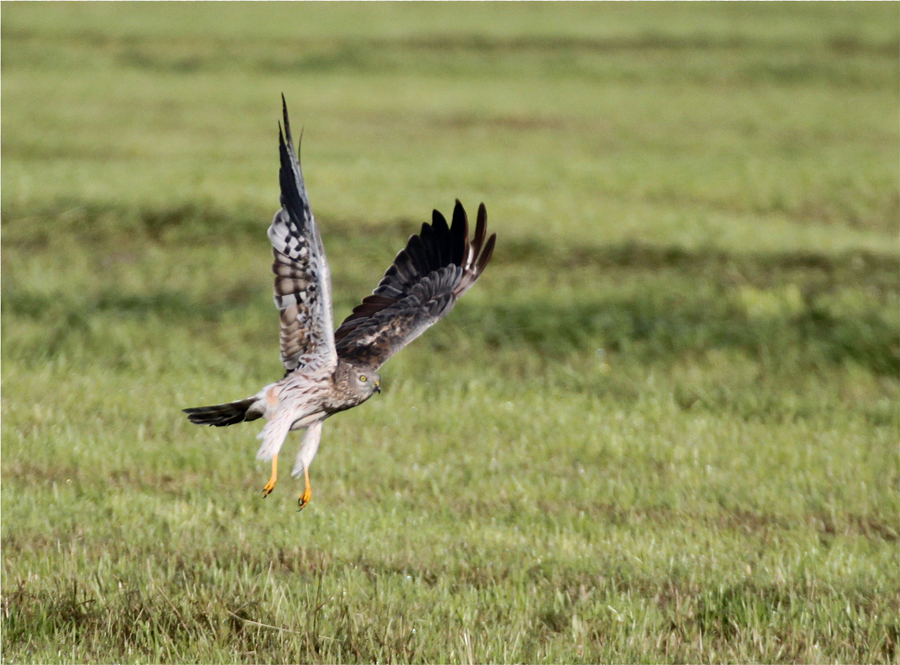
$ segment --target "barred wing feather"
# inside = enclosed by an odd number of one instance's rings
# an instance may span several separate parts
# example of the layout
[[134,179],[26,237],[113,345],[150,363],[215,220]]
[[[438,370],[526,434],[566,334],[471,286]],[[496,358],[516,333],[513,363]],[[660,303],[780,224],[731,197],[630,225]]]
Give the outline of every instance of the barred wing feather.
[[275,274],[274,299],[280,314],[281,331],[280,336],[281,358],[288,374],[301,366],[317,369],[333,370],[337,362],[334,341],[330,273],[321,238],[309,204],[301,168],[293,145],[286,106],[283,99],[284,128],[280,133],[280,180],[282,209],[277,212],[268,231],[274,254],[273,270]]
[[364,299],[342,323],[334,335],[338,356],[345,360],[378,368],[400,349],[419,336],[429,327],[448,314],[456,302],[478,279],[491,257],[496,236],[492,234],[485,243],[487,217],[484,205],[479,206],[474,238],[469,242],[467,215],[457,199],[450,228],[441,213],[434,210],[432,224],[423,224],[420,234],[411,236],[405,249],[400,252],[372,294]]

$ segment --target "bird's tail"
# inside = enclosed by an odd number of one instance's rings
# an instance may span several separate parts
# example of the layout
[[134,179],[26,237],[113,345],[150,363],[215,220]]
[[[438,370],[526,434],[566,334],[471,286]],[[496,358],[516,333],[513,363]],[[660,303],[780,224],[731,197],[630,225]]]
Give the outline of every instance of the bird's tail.
[[257,396],[229,403],[217,405],[184,409],[183,411],[188,414],[188,419],[195,424],[221,427],[257,419],[263,415],[263,410],[259,408],[254,408],[259,400]]

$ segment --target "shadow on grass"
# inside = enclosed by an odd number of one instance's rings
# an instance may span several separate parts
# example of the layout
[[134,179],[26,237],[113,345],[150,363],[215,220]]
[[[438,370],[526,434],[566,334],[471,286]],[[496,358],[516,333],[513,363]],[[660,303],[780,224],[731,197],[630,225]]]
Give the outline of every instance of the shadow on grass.
[[467,333],[479,327],[486,342],[496,348],[509,345],[529,347],[544,357],[562,357],[574,351],[596,348],[608,352],[636,355],[648,363],[718,349],[741,350],[751,357],[770,356],[814,365],[820,363],[839,364],[849,359],[878,375],[895,376],[900,370],[900,358],[897,347],[898,329],[877,315],[855,316],[837,316],[811,305],[788,317],[752,319],[729,302],[713,303],[700,299],[677,302],[646,298],[579,304],[562,307],[543,303],[525,306],[496,306],[465,314]]
[[[718,251],[690,251],[630,244],[603,248],[549,251],[537,245],[519,243],[499,254],[497,265],[536,264],[570,270],[569,281],[590,280],[573,300],[557,301],[551,285],[529,297],[529,284],[503,298],[481,305],[468,302],[453,313],[454,327],[491,348],[526,347],[546,358],[561,359],[574,352],[601,349],[651,363],[719,349],[738,350],[750,357],[776,359],[780,363],[809,367],[852,361],[876,375],[895,376],[900,372],[900,323],[890,305],[899,263],[893,258],[862,254],[829,256],[818,254],[737,255]],[[240,321],[234,312],[268,313],[270,306],[253,285],[241,285],[208,297],[164,290],[125,294],[111,289],[79,297],[40,295],[17,287],[15,279],[7,281],[1,308],[13,323],[20,317],[42,322],[49,332],[28,353],[50,354],[74,335],[82,338],[81,343],[102,342],[105,326],[91,326],[92,318],[140,321],[151,316],[164,325],[191,326],[199,322]],[[454,329],[442,325],[428,335],[442,347]],[[627,292],[618,284],[629,279]]]

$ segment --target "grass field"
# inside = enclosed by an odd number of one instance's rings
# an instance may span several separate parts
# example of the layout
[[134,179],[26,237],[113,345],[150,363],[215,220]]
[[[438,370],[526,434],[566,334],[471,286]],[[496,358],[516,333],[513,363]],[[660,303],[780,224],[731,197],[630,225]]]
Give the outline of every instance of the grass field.
[[[5,3],[2,18],[2,662],[900,662],[900,306],[898,224],[900,37],[898,4],[409,4]],[[281,376],[266,227],[277,206],[277,129],[282,91],[304,136],[303,167],[332,266],[337,320],[373,287],[410,232],[457,197],[472,211],[483,200],[499,239],[493,263],[452,314],[383,368],[384,394],[328,422],[312,474],[313,502],[297,514],[298,483],[285,478],[268,500],[259,497],[269,469],[255,460],[257,423],[224,429],[193,428],[179,409],[243,397]]]

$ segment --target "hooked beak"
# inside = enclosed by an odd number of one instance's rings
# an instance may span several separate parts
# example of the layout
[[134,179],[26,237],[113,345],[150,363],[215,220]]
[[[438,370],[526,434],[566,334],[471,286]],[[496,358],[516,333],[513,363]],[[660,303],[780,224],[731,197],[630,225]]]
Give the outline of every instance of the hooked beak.
[[374,389],[376,393],[381,393],[380,382],[380,380],[376,380],[374,383],[375,387],[375,389]]

